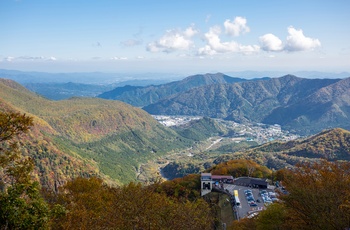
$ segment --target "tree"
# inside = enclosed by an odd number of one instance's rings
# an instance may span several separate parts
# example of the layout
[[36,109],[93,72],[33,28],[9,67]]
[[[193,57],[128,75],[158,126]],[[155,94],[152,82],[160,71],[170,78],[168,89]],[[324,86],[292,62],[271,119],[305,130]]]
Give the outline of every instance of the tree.
[[198,199],[194,201],[184,200],[180,200],[170,197],[163,193],[158,193],[149,187],[145,187],[140,184],[133,183],[117,188],[113,188],[103,184],[101,179],[96,178],[78,178],[64,185],[60,192],[58,202],[64,206],[68,211],[66,215],[56,219],[53,229],[155,229],[212,229],[213,220],[210,214],[210,206],[202,199]]
[[54,229],[106,229],[111,228],[110,224],[109,213],[113,212],[112,207],[112,200],[114,199],[114,195],[112,189],[103,184],[102,180],[96,177],[88,178],[82,178],[80,177],[68,182],[65,186],[60,188],[60,192],[58,196],[58,203],[66,208],[68,212],[56,219],[52,227]]
[[276,203],[269,205],[267,209],[259,214],[256,220],[256,229],[261,230],[276,230],[289,229],[284,226],[284,225],[287,219],[287,213],[286,209],[282,203]]
[[320,163],[307,163],[300,165],[285,176],[283,183],[289,194],[281,196],[284,204],[287,209],[289,218],[289,224],[292,226],[297,224],[299,229],[346,229],[350,227],[350,209],[347,202],[350,195],[350,162],[329,162],[323,159]]
[[227,229],[231,230],[252,230],[257,228],[256,223],[256,217],[252,217],[254,218],[245,218],[238,220],[233,221],[232,225]]
[[284,193],[280,192],[280,203],[270,205],[256,217],[251,219],[246,218],[239,221],[235,221],[233,229],[256,229],[260,230],[269,229],[302,229],[306,230],[323,229],[337,229],[341,230],[350,228],[350,162],[331,162],[323,160],[318,162],[299,164],[295,168],[279,170],[277,173],[278,178],[283,180],[282,184],[288,192]]
[[48,228],[49,220],[49,209],[47,204],[40,195],[40,190],[39,183],[31,180],[31,173],[34,167],[31,159],[27,157],[22,157],[20,150],[20,139],[30,128],[33,124],[33,119],[23,114],[11,112],[6,113],[0,112],[0,179],[0,229],[44,229]]

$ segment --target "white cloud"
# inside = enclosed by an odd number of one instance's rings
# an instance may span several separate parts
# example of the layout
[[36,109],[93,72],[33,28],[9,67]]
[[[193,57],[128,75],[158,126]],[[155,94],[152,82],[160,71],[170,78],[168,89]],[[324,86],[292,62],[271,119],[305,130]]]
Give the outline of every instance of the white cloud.
[[57,58],[50,56],[52,57],[50,57],[46,60],[52,61],[56,61],[57,59]]
[[189,50],[193,45],[193,41],[190,39],[199,32],[192,26],[183,31],[171,30],[166,31],[166,32],[161,38],[154,42],[148,44],[147,49],[148,51],[153,52],[164,52],[168,53],[180,50]]
[[126,60],[129,58],[125,57],[112,57],[111,60]]
[[316,48],[321,46],[320,40],[308,37],[305,37],[302,30],[298,30],[291,26],[288,29],[289,36],[287,36],[285,47],[285,50],[290,51],[297,51],[312,50]]
[[35,60],[45,60],[46,58],[42,56],[20,56],[15,59],[22,60],[32,60],[30,61]]
[[216,27],[211,27],[209,31],[205,35],[205,39],[207,43],[207,45],[199,49],[198,50],[198,55],[202,56],[205,55],[212,55],[220,53],[236,53],[249,54],[254,53],[259,51],[259,46],[255,45],[249,45],[245,46],[238,43],[236,41],[222,42],[219,36],[221,33],[221,28],[218,26],[214,26]]
[[188,27],[184,32],[183,30],[183,35],[187,38],[191,38],[197,34],[198,34],[199,31],[198,30],[193,27],[195,26],[190,26],[192,27]]
[[267,51],[286,51],[290,52],[297,51],[303,51],[312,50],[316,48],[321,46],[320,40],[304,36],[302,29],[298,30],[291,26],[289,27],[288,28],[288,35],[285,42],[284,43],[276,36],[270,33],[259,37],[260,45],[261,45],[261,49]]
[[5,61],[11,62],[12,61],[55,61],[58,60],[54,57],[35,56],[23,56],[15,57],[9,56],[2,59]]
[[245,18],[241,17],[236,17],[233,21],[233,22],[228,19],[224,22],[225,32],[225,33],[230,35],[233,36],[238,36],[242,34],[246,33],[250,31],[250,28],[245,24],[247,24],[247,20]]
[[267,51],[279,51],[283,50],[283,42],[276,36],[270,33],[271,34],[266,34],[260,37],[259,40],[260,41],[261,49]]
[[207,55],[211,56],[217,54],[217,52],[208,45],[205,46],[198,49],[198,55],[201,56],[207,56]]
[[13,61],[15,58],[16,57],[9,56],[7,57],[6,57],[2,60],[9,62]]

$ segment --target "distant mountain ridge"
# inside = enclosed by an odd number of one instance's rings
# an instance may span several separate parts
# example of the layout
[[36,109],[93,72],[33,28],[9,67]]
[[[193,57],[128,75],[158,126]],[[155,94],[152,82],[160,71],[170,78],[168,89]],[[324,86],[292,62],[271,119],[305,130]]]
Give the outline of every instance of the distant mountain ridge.
[[230,84],[222,84],[210,85],[194,88],[183,93],[171,96],[158,102],[144,107],[147,112],[158,115],[183,115],[206,116],[217,118],[222,118],[242,122],[248,121],[253,122],[260,122],[270,124],[279,124],[289,129],[301,134],[309,134],[316,133],[326,128],[337,127],[347,128],[350,127],[350,109],[349,105],[350,101],[350,89],[348,86],[350,78],[344,79],[307,79],[301,78],[291,75],[264,80],[247,81]]
[[154,85],[142,87],[136,87],[130,86],[120,87],[115,89],[111,91],[106,92],[98,96],[105,99],[120,100],[135,106],[145,106],[156,102],[162,99],[197,87],[216,84],[223,84],[227,83],[231,84],[237,82],[241,82],[246,81],[246,79],[238,78],[234,78],[224,74],[220,73],[214,74],[207,74],[201,75],[201,74],[190,76],[182,80],[160,85]]

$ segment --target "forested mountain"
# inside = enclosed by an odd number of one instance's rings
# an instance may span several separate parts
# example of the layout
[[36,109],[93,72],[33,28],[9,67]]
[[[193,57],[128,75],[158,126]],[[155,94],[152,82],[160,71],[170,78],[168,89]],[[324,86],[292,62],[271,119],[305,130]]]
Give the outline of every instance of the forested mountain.
[[180,94],[177,94],[153,104],[143,107],[146,111],[152,114],[163,115],[187,115],[206,116],[243,122],[247,121],[271,124],[279,124],[300,134],[311,134],[319,132],[326,128],[337,127],[350,128],[350,88],[349,86],[350,78],[344,79],[304,79],[289,75],[283,77],[257,81],[249,81],[232,84],[218,84],[210,85],[194,88]]
[[107,99],[120,100],[135,106],[145,106],[157,102],[157,101],[175,94],[184,92],[193,88],[207,85],[211,85],[228,83],[232,83],[246,81],[246,79],[239,78],[235,78],[225,75],[221,73],[212,74],[196,75],[190,76],[180,81],[175,81],[170,83],[159,85],[155,85],[143,87],[130,87],[132,86],[119,87],[111,91],[102,94],[97,97]]
[[350,77],[336,82],[328,86],[323,87],[313,93],[309,93],[304,99],[300,99],[293,103],[289,103],[288,105],[277,108],[268,116],[262,122],[271,123],[278,123],[289,129],[304,130],[310,130],[312,134],[321,131],[321,129],[339,127],[350,129]]
[[287,142],[271,142],[242,152],[238,152],[220,157],[213,161],[215,163],[224,162],[233,158],[238,159],[244,158],[247,159],[252,159],[261,164],[266,165],[270,168],[281,169],[279,168],[291,167],[298,163],[324,159],[331,161],[343,160],[348,161],[350,160],[350,132],[347,130],[336,128],[337,129],[326,130],[322,132],[304,139],[300,139]]
[[37,166],[42,184],[52,187],[78,175],[99,175],[115,183],[123,183],[134,180],[140,162],[163,154],[175,148],[182,148],[191,142],[180,136],[174,131],[160,124],[144,111],[118,101],[107,101],[100,99],[76,98],[60,101],[51,101],[41,97],[29,91],[20,85],[10,80],[0,79],[0,95],[1,111],[17,111],[34,117],[34,125],[23,150],[25,154],[34,158]]

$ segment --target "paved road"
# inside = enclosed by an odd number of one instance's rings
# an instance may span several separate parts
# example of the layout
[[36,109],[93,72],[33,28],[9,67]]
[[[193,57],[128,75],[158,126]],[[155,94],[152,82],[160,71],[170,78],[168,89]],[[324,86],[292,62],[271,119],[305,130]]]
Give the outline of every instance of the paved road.
[[[238,216],[237,214],[238,219],[240,219],[248,215],[248,212],[254,210],[262,209],[265,206],[263,205],[261,197],[259,193],[259,189],[252,189],[247,187],[229,184],[224,184],[224,188],[228,190],[233,196],[233,190],[238,190],[239,197],[241,205],[239,207],[235,207],[237,211]],[[257,201],[257,205],[259,206],[252,207],[249,205],[244,193],[244,190],[248,190],[246,189],[251,189],[253,193],[255,201],[256,200],[258,199],[262,202],[258,203]]]

